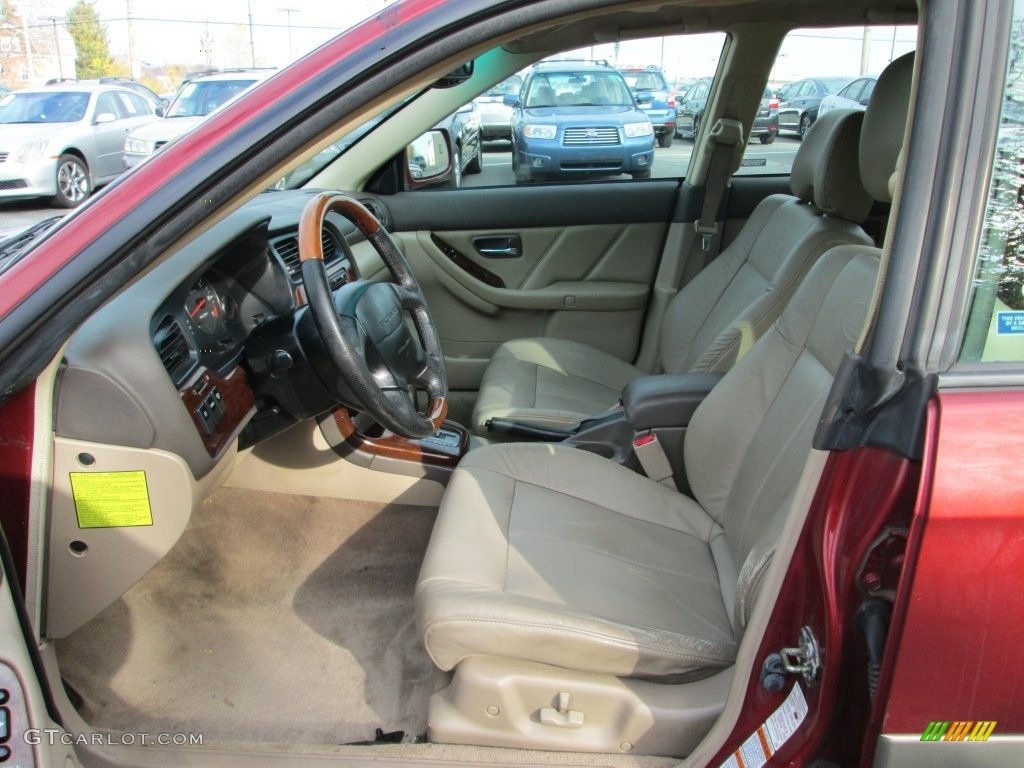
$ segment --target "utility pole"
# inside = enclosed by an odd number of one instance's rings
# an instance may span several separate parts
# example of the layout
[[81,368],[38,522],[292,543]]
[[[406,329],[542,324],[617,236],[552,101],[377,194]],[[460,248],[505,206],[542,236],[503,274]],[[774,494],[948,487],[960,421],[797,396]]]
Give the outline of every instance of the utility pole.
[[870,27],[865,26],[863,34],[862,48],[860,68],[860,76],[867,74],[870,64],[871,31]]
[[25,47],[27,60],[28,76],[29,81],[32,82],[34,77],[33,56],[27,21],[27,15],[23,13],[22,16],[22,20],[23,32],[25,40]]
[[288,36],[288,45],[289,63],[293,58],[292,38],[291,13],[297,13],[299,9],[289,7],[277,8],[278,12],[286,13]]
[[57,22],[59,17],[53,16],[47,17],[52,21],[54,40],[58,62],[59,70],[59,76],[63,81],[64,77],[59,36],[58,37]]
[[251,0],[248,0],[248,13],[249,37],[251,53],[251,60],[252,66],[255,70],[256,62],[254,41],[253,32],[253,19],[251,7]]
[[128,41],[128,54],[129,74],[132,78],[136,78],[136,71],[135,42],[133,20],[133,0],[126,0],[126,9]]

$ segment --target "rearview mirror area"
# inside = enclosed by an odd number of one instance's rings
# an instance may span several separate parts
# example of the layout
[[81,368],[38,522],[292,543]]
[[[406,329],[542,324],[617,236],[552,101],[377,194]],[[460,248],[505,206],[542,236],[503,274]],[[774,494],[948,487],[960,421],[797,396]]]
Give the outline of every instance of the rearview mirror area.
[[432,88],[443,89],[455,87],[468,80],[472,77],[474,70],[474,61],[470,60],[438,80],[431,86]]

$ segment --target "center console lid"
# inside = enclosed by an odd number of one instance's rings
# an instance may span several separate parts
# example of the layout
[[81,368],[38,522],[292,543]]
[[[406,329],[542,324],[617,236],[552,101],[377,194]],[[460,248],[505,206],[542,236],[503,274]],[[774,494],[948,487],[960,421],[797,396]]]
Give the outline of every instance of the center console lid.
[[686,427],[696,409],[722,377],[722,374],[664,374],[639,377],[628,383],[622,393],[622,404],[628,421],[636,431],[657,428]]

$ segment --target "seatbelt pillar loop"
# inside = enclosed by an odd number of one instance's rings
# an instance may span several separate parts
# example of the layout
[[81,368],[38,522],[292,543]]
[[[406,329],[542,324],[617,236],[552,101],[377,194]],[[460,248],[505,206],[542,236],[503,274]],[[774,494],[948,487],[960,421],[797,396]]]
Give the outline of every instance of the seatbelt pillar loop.
[[744,127],[739,121],[722,118],[715,123],[707,137],[708,143],[713,145],[706,178],[704,199],[700,218],[695,223],[695,228],[701,239],[704,251],[710,250],[711,244],[718,233],[717,213],[736,162],[736,156],[743,146]]
[[651,479],[670,488],[677,489],[674,478],[674,473],[668,458],[657,437],[653,432],[649,430],[643,434],[636,437],[633,442],[634,451],[646,476]]

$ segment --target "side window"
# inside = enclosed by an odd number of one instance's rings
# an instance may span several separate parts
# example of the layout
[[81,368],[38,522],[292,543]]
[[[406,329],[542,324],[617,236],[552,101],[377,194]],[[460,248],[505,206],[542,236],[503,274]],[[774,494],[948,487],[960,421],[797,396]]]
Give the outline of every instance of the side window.
[[117,103],[114,93],[107,91],[99,95],[97,102],[95,113],[97,116],[104,113],[110,113],[114,115],[116,119],[121,119],[122,115]]
[[962,362],[1024,361],[1024,107],[1024,42],[1019,31],[1023,3],[1017,0],[1000,123],[983,229],[976,259],[974,293],[960,356]]
[[[836,108],[865,108],[874,83],[872,76],[882,70],[890,61],[915,48],[917,33],[916,26],[904,26],[797,29],[790,32],[784,40],[768,77],[768,87],[775,95],[762,100],[751,128],[742,164],[736,175],[788,175],[805,134],[811,130],[820,112]],[[838,95],[848,85],[850,90]]]
[[128,92],[118,92],[117,96],[120,103],[123,114],[128,117],[138,117],[148,114],[150,111],[144,99],[140,96],[136,94]]
[[862,93],[859,96],[859,100],[862,105],[866,106],[870,99],[870,97],[873,92],[877,80],[871,79],[867,81]]
[[457,110],[434,126],[448,132],[459,160],[459,173],[430,189],[526,184],[684,177],[689,166],[695,133],[699,130],[726,36],[720,33],[626,41],[597,45],[551,57],[495,85],[474,99],[476,111]]

